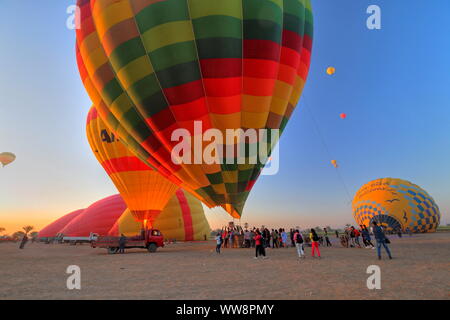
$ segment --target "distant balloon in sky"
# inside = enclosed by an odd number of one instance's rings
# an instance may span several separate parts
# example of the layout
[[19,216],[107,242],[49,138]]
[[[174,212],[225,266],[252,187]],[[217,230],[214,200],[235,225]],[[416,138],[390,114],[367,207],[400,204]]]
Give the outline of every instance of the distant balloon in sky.
[[338,168],[338,165],[337,160],[331,160],[331,164],[336,168]]
[[[134,1],[118,0],[77,0],[80,13],[80,26],[76,33],[77,60],[81,78],[90,97],[108,127],[115,131],[121,140],[126,140],[134,154],[150,154],[145,161],[166,177],[197,197],[210,207],[221,206],[233,217],[239,218],[250,192],[264,167],[264,163],[238,163],[236,154],[228,158],[221,152],[220,161],[214,163],[196,162],[175,163],[171,155],[179,141],[171,138],[173,133],[183,131],[194,137],[194,128],[200,123],[200,136],[211,129],[222,133],[228,130],[273,129],[283,131],[298,103],[309,72],[313,39],[313,18],[310,0],[287,0],[281,1],[257,0]],[[251,145],[244,139],[237,142],[233,139],[226,142],[215,142],[220,150],[233,150]],[[205,143],[200,149],[201,153],[210,145]]]
[[109,129],[98,115],[96,110],[93,106],[89,112],[87,120],[86,131],[89,143],[94,154],[97,159],[103,167],[121,194],[128,207],[131,211],[136,221],[143,222],[143,227],[150,227],[170,199],[174,194],[178,187],[167,179],[144,163],[132,153],[128,150],[126,145],[118,140],[117,136]]
[[383,178],[368,182],[359,189],[354,197],[352,205],[353,209],[353,215],[358,225],[363,225],[370,226],[373,221],[386,228],[392,230],[400,230],[405,231],[408,229],[412,232],[435,232],[440,223],[440,213],[439,208],[432,197],[424,190],[418,186],[408,181],[399,179],[389,178]]
[[336,72],[335,68],[330,66],[331,67],[328,67],[326,71],[328,75],[332,75],[335,74],[335,70]]
[[3,167],[11,163],[16,159],[16,155],[12,153],[8,152],[2,152],[4,153],[0,153],[0,163],[1,163]]
[[341,113],[340,116],[341,119],[345,119],[347,117],[346,113]]

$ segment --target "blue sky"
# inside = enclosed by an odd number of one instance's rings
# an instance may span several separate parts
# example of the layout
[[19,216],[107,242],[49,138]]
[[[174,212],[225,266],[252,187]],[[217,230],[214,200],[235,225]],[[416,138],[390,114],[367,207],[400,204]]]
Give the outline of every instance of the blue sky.
[[[314,0],[313,5],[315,20],[315,35],[311,71],[302,99],[281,140],[279,174],[272,176],[261,176],[248,199],[242,222],[258,225],[289,226],[342,225],[353,221],[348,196],[342,182],[330,164],[331,157],[339,162],[342,179],[351,195],[363,184],[375,178],[391,176],[412,181],[427,190],[440,206],[443,223],[450,223],[450,59],[449,22],[450,2],[446,0],[420,1],[398,0]],[[67,7],[73,4],[72,0],[44,0],[33,6],[30,1],[0,0],[0,152],[11,151],[17,154],[17,162],[0,170],[0,224],[10,230],[27,221],[40,227],[69,211],[84,207],[101,198],[117,192],[93,156],[85,138],[85,116],[91,104],[79,78],[74,55],[75,31],[66,29]],[[369,30],[366,26],[366,8],[372,4],[380,5],[382,12],[382,30]],[[224,225],[229,219],[225,213],[216,208],[207,214],[212,226]],[[330,78],[324,71],[329,64],[336,68],[336,74]],[[331,156],[327,152],[313,122],[314,118]],[[338,117],[343,111],[349,116],[344,121]]]

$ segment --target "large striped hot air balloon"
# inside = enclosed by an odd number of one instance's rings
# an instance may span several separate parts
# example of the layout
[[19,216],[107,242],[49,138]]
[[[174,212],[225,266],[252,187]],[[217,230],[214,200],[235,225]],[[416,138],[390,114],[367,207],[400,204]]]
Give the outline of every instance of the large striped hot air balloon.
[[[261,146],[267,143],[260,135],[257,141],[248,141],[244,139],[216,142],[216,155],[220,161],[213,163],[173,163],[172,152],[179,141],[172,141],[172,135],[176,129],[184,129],[197,137],[210,129],[217,129],[222,133],[227,129],[242,129],[245,133],[252,129],[284,129],[299,100],[308,74],[312,45],[313,19],[309,0],[117,0],[78,0],[80,11],[80,27],[77,31],[77,59],[81,77],[86,89],[108,127],[130,146],[133,152],[168,178],[195,195],[210,207],[221,206],[234,217],[240,217],[247,197],[264,165],[264,159],[252,164],[247,157],[245,163],[237,163],[236,154],[227,157],[223,150],[236,150],[243,146],[248,149],[254,144]],[[197,122],[201,123],[200,133],[194,132]],[[205,151],[207,144],[201,141],[201,150]]]
[[167,179],[144,163],[132,153],[127,148],[105,125],[99,116],[96,110],[93,106],[88,113],[86,130],[89,143],[97,159],[103,167],[119,191],[136,221],[142,222],[144,227],[150,227],[177,189],[178,187]]
[[[182,189],[178,189],[176,193],[170,200],[167,205],[155,221],[153,226],[158,229],[163,233],[165,239],[171,239],[184,241],[199,240],[206,240],[210,233],[210,226],[205,216],[203,208],[200,201]],[[113,236],[117,236],[121,234],[128,236],[139,234],[140,226],[133,218],[131,212],[127,209],[117,221],[108,233]]]

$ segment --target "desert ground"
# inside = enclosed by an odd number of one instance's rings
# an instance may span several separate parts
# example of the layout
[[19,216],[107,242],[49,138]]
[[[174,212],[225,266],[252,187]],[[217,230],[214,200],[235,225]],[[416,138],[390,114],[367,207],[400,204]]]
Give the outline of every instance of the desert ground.
[[[435,233],[400,237],[390,236],[394,260],[388,260],[384,252],[382,261],[377,260],[375,249],[343,248],[333,239],[333,248],[321,247],[322,259],[313,259],[310,255],[310,248],[306,248],[307,257],[304,261],[298,259],[294,248],[267,249],[268,260],[254,260],[254,249],[224,249],[220,256],[214,252],[214,242],[184,243],[170,244],[154,253],[139,249],[130,249],[124,254],[108,255],[105,249],[94,249],[87,245],[79,245],[28,243],[24,250],[18,250],[18,243],[0,243],[0,299],[450,299],[450,233]],[[78,265],[81,269],[81,290],[68,290],[66,286],[67,275],[66,270],[69,265]],[[369,265],[378,265],[381,270],[381,290],[368,290],[366,283],[369,276],[366,272]]]

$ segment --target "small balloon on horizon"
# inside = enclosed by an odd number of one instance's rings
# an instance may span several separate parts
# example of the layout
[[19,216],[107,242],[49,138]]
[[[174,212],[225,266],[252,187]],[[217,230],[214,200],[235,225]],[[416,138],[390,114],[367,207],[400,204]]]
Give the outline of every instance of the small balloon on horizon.
[[346,113],[341,113],[340,116],[341,119],[346,119],[347,115]]

